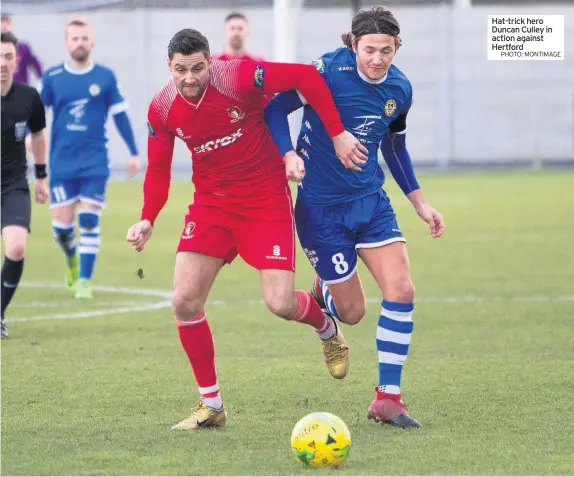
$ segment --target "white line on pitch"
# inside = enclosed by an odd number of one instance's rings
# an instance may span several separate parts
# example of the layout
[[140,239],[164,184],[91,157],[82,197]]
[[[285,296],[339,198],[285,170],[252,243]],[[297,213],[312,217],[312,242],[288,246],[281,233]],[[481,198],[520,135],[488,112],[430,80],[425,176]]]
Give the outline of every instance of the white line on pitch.
[[[115,286],[111,286],[93,285],[92,287],[93,291],[97,291],[113,293],[121,293],[131,295],[139,295],[163,298],[166,299],[171,298],[172,292],[159,290],[155,289],[135,288]],[[64,288],[62,284],[41,282],[23,282],[22,285],[26,287],[37,288],[51,288],[62,289]]]
[[[9,306],[12,309],[57,308],[78,308],[78,302],[72,298],[70,301],[66,301],[52,302],[53,301],[37,302],[14,303]],[[141,306],[147,304],[153,304],[151,303],[143,303],[140,301],[117,301],[112,302],[108,301],[102,302],[98,300],[90,303],[90,306],[97,307],[112,306],[116,307],[137,306]]]
[[[96,291],[163,298],[161,302],[150,304],[141,304],[134,306],[123,306],[115,308],[82,312],[45,315],[12,319],[13,322],[22,322],[51,320],[72,319],[76,318],[83,319],[124,313],[152,311],[171,307],[171,302],[167,300],[171,298],[172,292],[162,290],[111,286],[94,285],[92,290]],[[467,303],[513,302],[567,302],[574,301],[574,294],[565,296],[542,296],[484,297],[467,296],[463,297],[436,297],[416,298],[415,303],[451,303],[456,304]],[[207,306],[262,305],[264,304],[263,300],[224,300],[214,299],[208,301]],[[61,284],[37,282],[24,282],[22,286],[34,288],[63,288]],[[380,303],[380,298],[367,298],[367,303]]]
[[30,317],[16,318],[9,320],[12,322],[24,322],[50,320],[79,319],[83,319],[92,318],[116,314],[150,311],[171,307],[171,301],[164,301],[161,302],[139,306],[124,307],[114,308],[102,310],[60,314],[46,315],[41,315]]

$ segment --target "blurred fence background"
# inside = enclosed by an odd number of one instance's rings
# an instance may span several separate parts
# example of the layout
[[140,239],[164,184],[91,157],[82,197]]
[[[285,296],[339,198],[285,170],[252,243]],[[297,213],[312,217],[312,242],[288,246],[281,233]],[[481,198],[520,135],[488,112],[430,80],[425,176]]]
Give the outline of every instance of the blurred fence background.
[[[394,62],[411,78],[414,89],[414,105],[409,116],[409,149],[416,165],[440,168],[461,167],[564,167],[574,165],[574,3],[570,1],[425,1],[389,0],[383,3],[391,9],[401,24],[403,45]],[[251,33],[248,45],[249,52],[268,59],[307,62],[341,45],[340,34],[349,30],[355,2],[347,0],[275,0],[173,0],[13,0],[2,2],[2,12],[13,14],[15,35],[30,43],[46,68],[67,59],[64,43],[65,24],[73,17],[82,16],[94,26],[96,46],[93,53],[94,60],[112,68],[116,72],[124,95],[128,99],[138,144],[144,157],[147,140],[146,117],[149,102],[154,93],[169,77],[165,59],[168,41],[177,30],[187,27],[197,28],[207,36],[215,54],[224,48],[224,16],[232,10],[244,13],[249,19]],[[487,61],[487,15],[496,13],[565,14],[565,59],[561,61]],[[110,122],[108,126],[112,165],[122,169],[127,160],[127,150]],[[189,153],[179,144],[173,166],[187,176],[190,170]],[[366,7],[379,3],[362,0],[359,6]]]

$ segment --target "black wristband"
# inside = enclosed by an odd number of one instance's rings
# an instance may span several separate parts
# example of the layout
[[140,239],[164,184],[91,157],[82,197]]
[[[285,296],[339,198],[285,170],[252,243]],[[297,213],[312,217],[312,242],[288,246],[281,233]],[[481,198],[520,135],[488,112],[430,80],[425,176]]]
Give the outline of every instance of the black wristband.
[[38,179],[44,179],[47,177],[46,166],[45,164],[36,164],[34,165],[35,171],[35,178]]

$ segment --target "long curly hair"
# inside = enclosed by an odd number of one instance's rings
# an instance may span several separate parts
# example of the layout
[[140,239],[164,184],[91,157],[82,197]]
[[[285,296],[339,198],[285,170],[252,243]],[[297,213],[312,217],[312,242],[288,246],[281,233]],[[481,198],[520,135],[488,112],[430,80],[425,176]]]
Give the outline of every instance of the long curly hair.
[[342,41],[348,48],[352,48],[353,39],[357,43],[362,36],[372,34],[387,34],[395,38],[395,46],[397,50],[402,44],[400,37],[400,25],[390,10],[381,5],[372,7],[370,10],[361,10],[353,17],[351,31],[342,35]]

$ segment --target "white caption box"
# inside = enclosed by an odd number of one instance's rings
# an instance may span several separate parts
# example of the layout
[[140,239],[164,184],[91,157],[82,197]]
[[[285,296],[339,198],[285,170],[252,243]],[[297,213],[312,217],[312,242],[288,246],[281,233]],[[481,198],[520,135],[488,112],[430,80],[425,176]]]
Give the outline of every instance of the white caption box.
[[512,15],[488,15],[487,45],[488,51],[487,56],[488,60],[564,60],[564,15]]

